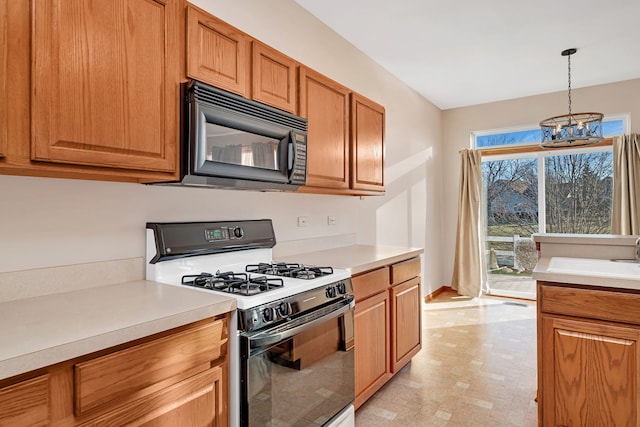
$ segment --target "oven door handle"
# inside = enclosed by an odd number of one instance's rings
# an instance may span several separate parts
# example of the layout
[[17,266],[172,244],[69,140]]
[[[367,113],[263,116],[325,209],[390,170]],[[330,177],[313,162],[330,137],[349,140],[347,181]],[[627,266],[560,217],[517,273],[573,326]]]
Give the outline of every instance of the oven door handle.
[[325,314],[319,314],[318,317],[311,318],[303,323],[292,326],[283,330],[282,326],[255,334],[246,336],[249,342],[250,350],[261,347],[270,346],[300,333],[321,323],[338,317],[349,311],[354,309],[355,305],[355,296],[350,296],[341,301],[341,306]]

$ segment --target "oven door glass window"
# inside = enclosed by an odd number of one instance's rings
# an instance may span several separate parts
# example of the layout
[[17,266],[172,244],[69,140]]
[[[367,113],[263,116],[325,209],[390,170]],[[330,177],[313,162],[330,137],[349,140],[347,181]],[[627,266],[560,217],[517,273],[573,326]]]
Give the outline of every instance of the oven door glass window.
[[243,385],[243,426],[296,426],[323,425],[353,402],[354,396],[354,354],[352,344],[352,337],[345,337],[345,322],[353,323],[353,310],[343,315],[313,326],[294,336],[264,348],[253,349],[249,358],[244,360]]

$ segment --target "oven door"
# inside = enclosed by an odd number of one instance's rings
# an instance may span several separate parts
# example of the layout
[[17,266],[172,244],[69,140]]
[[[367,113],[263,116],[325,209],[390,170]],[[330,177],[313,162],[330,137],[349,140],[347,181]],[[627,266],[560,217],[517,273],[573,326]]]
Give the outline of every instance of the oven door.
[[349,297],[264,331],[241,335],[241,421],[243,426],[263,426],[267,425],[290,426],[324,425],[354,401],[353,297]]

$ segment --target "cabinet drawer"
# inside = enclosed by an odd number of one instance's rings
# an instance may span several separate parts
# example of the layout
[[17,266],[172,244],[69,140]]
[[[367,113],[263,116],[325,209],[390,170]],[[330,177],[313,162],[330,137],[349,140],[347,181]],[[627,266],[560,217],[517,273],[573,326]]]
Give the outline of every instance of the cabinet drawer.
[[0,426],[44,426],[49,424],[49,375],[45,375],[29,380],[24,381],[7,387],[0,388]]
[[612,291],[584,289],[549,285],[539,283],[538,292],[538,300],[542,312],[619,322],[640,325],[640,312],[638,308],[640,304],[640,294]]
[[356,299],[356,303],[367,297],[378,293],[387,289],[389,285],[389,267],[385,267],[370,271],[357,276],[352,277],[352,283],[354,290],[354,294]]
[[205,371],[141,399],[133,400],[97,418],[80,425],[80,427],[98,427],[151,425],[156,426],[220,426],[227,425],[228,421],[226,415],[227,405],[224,399],[224,387],[227,381],[225,377],[228,365],[224,364]]
[[404,261],[391,265],[391,283],[394,285],[403,282],[412,278],[420,276],[421,270],[420,258],[418,257]]
[[207,370],[210,366],[210,362],[222,356],[226,350],[226,318],[194,327],[180,332],[74,365],[75,409],[76,415],[109,402],[116,402],[121,399],[147,395],[160,387],[165,387],[186,377]]

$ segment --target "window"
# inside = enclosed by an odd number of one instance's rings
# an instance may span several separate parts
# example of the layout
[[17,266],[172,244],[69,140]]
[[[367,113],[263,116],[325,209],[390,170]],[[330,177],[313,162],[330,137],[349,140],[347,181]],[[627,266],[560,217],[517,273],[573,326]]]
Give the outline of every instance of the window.
[[[562,233],[597,234],[609,233],[612,196],[613,158],[611,145],[578,147],[570,149],[552,149],[544,150],[539,148],[540,131],[530,126],[523,128],[473,133],[472,138],[475,147],[488,149],[489,154],[482,157],[484,201],[483,206],[486,226],[487,260],[490,289],[495,293],[512,296],[535,296],[535,289],[531,274],[537,260],[535,246],[531,240],[531,234],[538,232]],[[603,122],[603,132],[606,137],[624,133],[628,126],[628,117],[612,117]],[[494,148],[512,148],[507,155]]]

